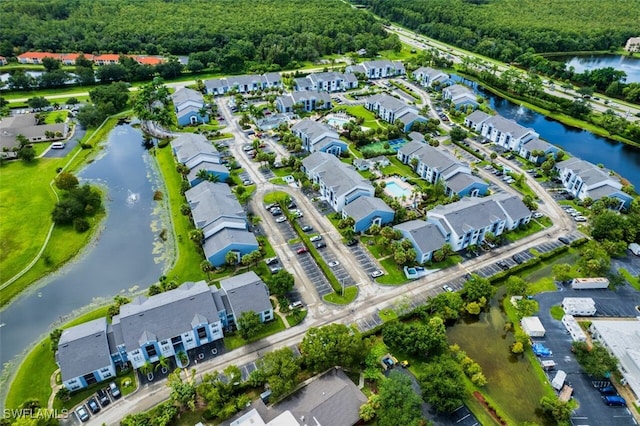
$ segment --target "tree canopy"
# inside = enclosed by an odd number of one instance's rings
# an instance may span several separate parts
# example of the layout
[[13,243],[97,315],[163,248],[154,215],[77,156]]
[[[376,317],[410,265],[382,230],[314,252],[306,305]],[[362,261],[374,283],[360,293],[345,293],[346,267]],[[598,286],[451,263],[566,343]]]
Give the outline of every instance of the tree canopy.
[[378,418],[377,425],[384,426],[407,425],[407,426],[416,425],[422,419],[421,404],[422,402],[419,396],[413,391],[409,377],[397,371],[392,371],[388,378],[384,379],[380,384]]
[[300,346],[304,362],[311,370],[318,371],[323,371],[329,368],[337,365],[342,366],[350,366],[356,363],[362,358],[364,346],[362,340],[357,336],[346,326],[342,324],[331,324],[320,328],[313,327],[308,330]]

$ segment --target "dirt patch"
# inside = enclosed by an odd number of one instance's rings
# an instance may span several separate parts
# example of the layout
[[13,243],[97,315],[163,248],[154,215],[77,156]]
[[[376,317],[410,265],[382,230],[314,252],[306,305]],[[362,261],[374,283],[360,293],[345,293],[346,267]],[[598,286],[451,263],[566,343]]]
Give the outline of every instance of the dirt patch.
[[497,413],[494,407],[491,406],[489,402],[487,402],[482,394],[478,391],[474,391],[473,394],[474,398],[482,404],[485,409],[499,425],[507,426],[507,422],[502,419]]

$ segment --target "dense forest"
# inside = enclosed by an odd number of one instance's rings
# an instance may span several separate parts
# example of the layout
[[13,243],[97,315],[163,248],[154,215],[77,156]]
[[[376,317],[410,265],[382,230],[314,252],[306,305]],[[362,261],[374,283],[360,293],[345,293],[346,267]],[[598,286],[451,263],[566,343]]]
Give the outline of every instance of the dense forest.
[[358,10],[339,0],[143,0],[4,0],[0,4],[0,55],[10,57],[27,50],[94,53],[101,52],[187,55],[196,52],[208,52],[197,59],[206,67],[232,71],[241,71],[251,68],[251,64],[274,64],[278,67],[285,67],[296,61],[314,60],[326,54],[347,52],[364,48],[370,53],[399,46],[398,39],[385,33],[382,25],[365,12]]
[[640,6],[637,0],[410,0],[354,0],[352,2],[367,5],[377,15],[434,38],[508,63],[531,48],[537,53],[606,50],[622,47],[628,38],[640,35]]

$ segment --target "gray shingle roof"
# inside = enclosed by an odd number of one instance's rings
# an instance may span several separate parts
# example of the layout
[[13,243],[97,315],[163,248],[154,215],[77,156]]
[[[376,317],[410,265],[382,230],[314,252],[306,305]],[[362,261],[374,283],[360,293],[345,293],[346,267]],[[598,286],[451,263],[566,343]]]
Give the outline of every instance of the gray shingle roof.
[[465,233],[472,229],[481,229],[486,227],[497,221],[506,220],[506,215],[497,202],[491,197],[495,196],[483,197],[485,198],[470,197],[466,197],[456,202],[446,205],[438,206],[427,212],[427,216],[442,216],[453,231],[460,235]]
[[407,156],[411,155],[415,153],[426,145],[426,144],[417,140],[412,140],[406,144],[401,147],[398,152],[402,155]]
[[252,87],[254,83],[258,83],[258,85],[262,85],[262,80],[261,76],[256,74],[257,75],[247,75],[231,76],[227,77],[227,81],[230,88],[236,86],[242,86],[246,85]]
[[174,150],[178,162],[182,163],[186,163],[197,156],[204,154],[208,154],[214,157],[219,157],[219,154],[217,150],[209,140],[203,135],[190,133],[183,133],[171,142],[172,149]]
[[222,79],[209,79],[204,81],[205,86],[208,90],[221,89],[229,86],[226,80],[227,79],[220,78]]
[[528,141],[524,144],[524,148],[530,152],[536,150],[540,150],[546,152],[553,149],[558,150],[553,145],[539,138],[535,138]]
[[314,174],[318,174],[325,185],[333,190],[334,194],[338,197],[350,193],[355,187],[366,188],[373,194],[373,187],[369,181],[365,179],[351,167],[342,162],[334,155],[321,152],[315,152],[303,160],[304,169],[311,170]]
[[193,102],[201,105],[205,103],[202,95],[200,92],[184,87],[182,87],[175,91],[171,96],[174,106],[180,110],[183,103],[189,102]]
[[230,190],[227,184],[204,181],[185,192],[186,199],[191,207],[193,217],[196,227],[203,229],[216,220],[221,217],[236,218],[243,220],[246,218],[246,213],[240,204]]
[[514,138],[518,138],[524,136],[528,132],[534,132],[533,129],[523,127],[513,120],[505,118],[499,115],[495,115],[487,119],[482,125],[493,125],[493,127],[503,133],[511,134]]
[[239,244],[253,246],[257,249],[259,245],[253,233],[241,229],[225,228],[206,239],[203,248],[205,255],[208,258],[226,249],[233,244]]
[[382,199],[374,197],[360,197],[348,204],[344,207],[344,211],[348,216],[353,218],[357,222],[374,212],[385,212],[394,213],[394,210],[385,203]]
[[403,231],[409,235],[412,242],[415,245],[424,253],[428,253],[441,248],[446,243],[445,238],[440,229],[437,225],[421,220],[413,220],[393,226],[394,228]]
[[271,310],[272,306],[269,299],[269,293],[266,285],[255,272],[251,271],[225,279],[220,281],[220,288],[225,291],[233,312],[235,319],[239,318],[243,312],[252,311],[258,313]]
[[92,372],[101,368],[112,364],[110,353],[112,353],[109,347],[107,336],[107,325],[106,318],[102,317],[70,328],[63,331],[59,341],[56,357],[61,369],[62,382]]
[[502,208],[506,213],[512,220],[517,221],[521,219],[531,215],[531,212],[522,201],[519,196],[513,195],[506,193],[498,193],[492,196],[492,197]]
[[598,200],[604,197],[609,197],[613,194],[620,193],[621,190],[607,184],[595,188],[588,191],[589,197],[594,200]]
[[424,135],[423,135],[420,133],[415,131],[411,131],[408,136],[411,141],[416,141],[424,143],[425,139]]
[[120,328],[123,341],[117,344],[125,344],[128,352],[140,346],[139,340],[146,334],[156,337],[158,341],[169,339],[192,329],[191,324],[195,314],[199,314],[212,323],[218,321],[218,312],[211,296],[211,291],[205,281],[194,282],[186,282],[176,289],[152,296],[135,298],[132,302],[121,306],[119,315],[114,316],[113,323],[114,329]]
[[406,103],[396,98],[385,93],[381,93],[372,96],[367,99],[367,103],[373,104],[377,103],[386,110],[390,110],[396,113],[406,108],[411,108]]
[[271,73],[267,73],[263,74],[263,80],[266,84],[270,84],[272,85],[276,83],[280,83],[281,81],[281,75],[277,72],[269,72]]
[[367,401],[366,397],[345,374],[341,369],[332,369],[318,379],[312,381],[306,386],[276,406],[279,412],[289,410],[297,420],[304,418],[303,424],[316,425],[341,425],[350,426],[356,424],[359,420],[359,407]]
[[446,180],[447,187],[448,187],[457,194],[464,189],[475,183],[481,183],[485,184],[485,182],[478,178],[470,174],[460,172],[455,174]]
[[610,180],[617,180],[615,176],[609,176],[608,171],[597,166],[591,163],[576,157],[571,158],[557,163],[555,167],[559,170],[566,168],[575,172],[582,180],[586,184],[590,186],[603,181]]
[[469,114],[466,118],[466,119],[473,123],[480,123],[487,119],[491,117],[492,116],[480,110],[476,110]]
[[308,119],[303,119],[290,128],[292,132],[308,139],[314,145],[321,141],[323,137],[327,136],[338,141],[340,135],[330,126],[323,123]]
[[418,158],[421,162],[443,174],[451,171],[463,165],[458,160],[447,152],[438,149],[427,144],[422,144],[419,150],[415,151],[412,155]]

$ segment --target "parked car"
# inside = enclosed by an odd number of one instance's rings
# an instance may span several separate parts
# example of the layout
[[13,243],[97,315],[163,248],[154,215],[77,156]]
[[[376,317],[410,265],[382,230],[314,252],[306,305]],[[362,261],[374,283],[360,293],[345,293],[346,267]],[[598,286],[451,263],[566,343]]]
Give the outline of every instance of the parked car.
[[329,261],[327,265],[330,267],[335,267],[339,265],[341,263],[338,261],[331,261],[330,263]]
[[313,231],[313,228],[312,227],[308,225],[305,225],[301,227],[302,231],[304,232],[308,232]]
[[281,216],[276,219],[276,223],[282,223],[286,221],[287,220],[285,216]]
[[100,407],[94,397],[92,397],[88,399],[87,404],[90,410],[93,414],[95,414],[100,411]]
[[599,392],[603,395],[610,395],[608,396],[618,395],[617,390],[612,386],[611,385],[601,388],[599,388]]
[[564,244],[570,244],[570,240],[566,237],[564,236],[562,236],[557,239]]
[[409,365],[409,361],[407,360],[402,360],[404,361],[400,361],[402,362],[400,363],[403,368],[407,368]]
[[587,218],[583,216],[579,215],[577,216],[575,216],[574,219],[577,222],[587,222]]
[[609,406],[626,406],[626,401],[622,397],[615,395],[609,395],[611,396],[603,395],[602,398],[604,403]]
[[96,394],[96,396],[102,407],[106,406],[111,402],[109,397],[107,393],[104,389],[99,389]]
[[306,253],[309,251],[307,247],[302,247],[297,250],[297,254],[301,254]]
[[295,301],[289,305],[289,309],[293,310],[294,309],[302,308],[303,307],[303,303],[300,301]]
[[381,276],[385,274],[384,273],[382,270],[376,270],[372,272],[371,275],[372,278],[376,278]]
[[311,243],[312,242],[316,242],[322,240],[322,236],[320,235],[316,235],[310,238]]
[[356,239],[351,239],[346,242],[347,247],[348,246],[353,246],[357,244],[358,244],[358,240]]
[[274,267],[271,267],[270,270],[272,274],[274,274],[278,272],[284,268],[277,266]]
[[90,416],[84,404],[77,407],[75,411],[76,415],[81,422],[86,422],[89,420]]
[[508,270],[509,268],[508,264],[505,261],[501,260],[497,262],[496,261],[496,265],[502,269],[504,270]]
[[316,245],[316,248],[321,249],[326,247],[326,243],[322,242],[318,242]]
[[538,219],[543,217],[544,216],[543,214],[538,212],[534,212],[532,215],[533,218]]
[[518,254],[514,254],[512,257],[512,258],[515,262],[519,264],[523,263],[523,261],[522,257]]
[[65,143],[61,142],[55,142],[51,144],[51,149],[61,149],[65,148]]
[[452,292],[454,291],[450,286],[446,285],[445,285],[441,288],[447,292]]
[[121,395],[120,389],[118,387],[115,383],[116,382],[111,382],[108,387],[109,391],[110,392],[112,397],[115,399],[119,398]]
[[265,263],[268,265],[277,264],[279,261],[277,257],[273,257],[265,259]]

